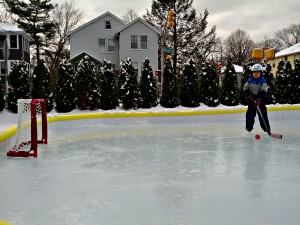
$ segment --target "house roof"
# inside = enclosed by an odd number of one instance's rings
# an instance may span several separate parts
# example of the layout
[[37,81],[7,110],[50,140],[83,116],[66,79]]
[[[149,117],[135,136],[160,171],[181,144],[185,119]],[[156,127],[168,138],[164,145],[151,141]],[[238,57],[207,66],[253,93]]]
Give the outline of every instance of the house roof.
[[5,32],[20,32],[24,33],[26,32],[16,26],[13,25],[8,23],[0,23],[0,31]]
[[101,15],[86,23],[82,25],[68,33],[68,37],[69,36],[74,33],[89,25],[102,18],[108,15],[112,16],[114,18],[120,22],[124,24],[125,24],[125,22],[113,14],[108,11],[107,12]]
[[88,56],[94,61],[98,63],[99,64],[101,64],[101,61],[100,61],[94,57],[89,54],[85,52],[83,52],[79,54],[70,59],[69,60],[70,64],[71,63],[78,59],[82,58],[87,55]]
[[[236,73],[243,73],[243,67],[235,64],[233,64],[234,68]],[[225,73],[226,67],[227,66],[223,66],[222,68],[221,66],[221,73]]]
[[236,64],[233,65],[236,72],[237,73],[242,73],[243,71],[243,67],[238,65],[234,65]]
[[141,22],[148,27],[158,34],[159,34],[160,36],[161,32],[142,19],[139,17],[137,18],[124,26],[117,30],[116,33],[117,34],[126,29],[134,24],[138,22]]
[[18,34],[26,36],[31,40],[32,40],[34,39],[23,30],[14,25],[7,23],[0,23],[0,33],[11,33]]
[[275,58],[278,57],[289,55],[293,54],[300,53],[300,43],[298,43],[294,45],[275,54]]

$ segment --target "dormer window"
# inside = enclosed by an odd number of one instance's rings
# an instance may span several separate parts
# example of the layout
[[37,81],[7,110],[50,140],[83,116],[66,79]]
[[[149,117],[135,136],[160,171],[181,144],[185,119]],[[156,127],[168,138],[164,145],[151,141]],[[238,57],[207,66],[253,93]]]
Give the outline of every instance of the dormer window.
[[107,30],[111,30],[111,21],[105,21],[105,29]]

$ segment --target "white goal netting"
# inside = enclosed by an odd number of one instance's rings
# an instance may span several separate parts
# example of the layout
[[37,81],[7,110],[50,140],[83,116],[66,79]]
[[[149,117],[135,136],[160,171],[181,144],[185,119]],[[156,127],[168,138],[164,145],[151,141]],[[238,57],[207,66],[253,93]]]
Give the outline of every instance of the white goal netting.
[[[41,123],[42,107],[40,102],[34,103],[36,106],[35,112],[32,112],[32,99],[19,99],[18,102],[18,117],[17,130],[15,146],[13,147],[12,151],[28,151],[33,150],[35,149],[31,149],[31,143],[33,139],[38,140],[38,135],[42,133],[42,129],[40,125]],[[32,115],[36,115],[36,123],[32,123],[32,119],[34,119],[35,121],[35,116]],[[37,132],[32,131],[34,130],[35,128]],[[37,127],[32,127],[32,126],[36,126]]]

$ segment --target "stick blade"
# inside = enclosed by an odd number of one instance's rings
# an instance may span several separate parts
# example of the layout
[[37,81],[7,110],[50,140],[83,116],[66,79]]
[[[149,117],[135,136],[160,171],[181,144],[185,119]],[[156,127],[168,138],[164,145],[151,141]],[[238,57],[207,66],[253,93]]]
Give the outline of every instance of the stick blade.
[[280,134],[269,133],[271,134],[269,135],[273,138],[280,139],[282,139],[282,135]]

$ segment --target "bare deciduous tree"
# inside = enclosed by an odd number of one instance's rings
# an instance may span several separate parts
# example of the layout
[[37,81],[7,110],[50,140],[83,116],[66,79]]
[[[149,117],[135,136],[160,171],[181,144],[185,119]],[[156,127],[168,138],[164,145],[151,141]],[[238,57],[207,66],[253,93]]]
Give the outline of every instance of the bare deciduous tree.
[[224,44],[224,53],[226,56],[226,58],[231,58],[233,64],[242,65],[243,65],[251,60],[251,52],[254,47],[254,43],[248,33],[240,29],[237,29],[237,30],[233,32],[225,39]]
[[126,23],[130,23],[131,22],[137,18],[139,17],[137,13],[132,9],[128,9],[126,13],[122,16],[122,20]]
[[46,54],[52,80],[52,84],[55,84],[56,82],[59,64],[63,57],[69,57],[68,43],[69,45],[68,33],[74,29],[75,27],[79,25],[83,18],[83,12],[76,8],[73,0],[67,0],[62,4],[57,6],[52,12],[52,16],[53,20],[57,25],[55,32],[56,34],[51,44],[51,47],[47,50]]
[[282,49],[287,48],[295,44],[300,42],[300,23],[298,24],[292,24],[288,27],[283,29],[276,32],[275,33],[275,38],[282,43],[283,47]]
[[276,53],[277,52],[279,51],[284,48],[283,47],[282,43],[279,40],[275,38],[271,38],[268,36],[264,36],[264,39],[260,41],[255,44],[255,47],[262,48],[274,48]]
[[216,37],[215,39],[215,43],[213,47],[210,51],[208,56],[206,57],[206,61],[208,61],[212,65],[216,65],[218,63],[222,63],[220,64],[225,65],[226,61],[226,59],[224,55],[223,42],[222,38],[220,37]]

